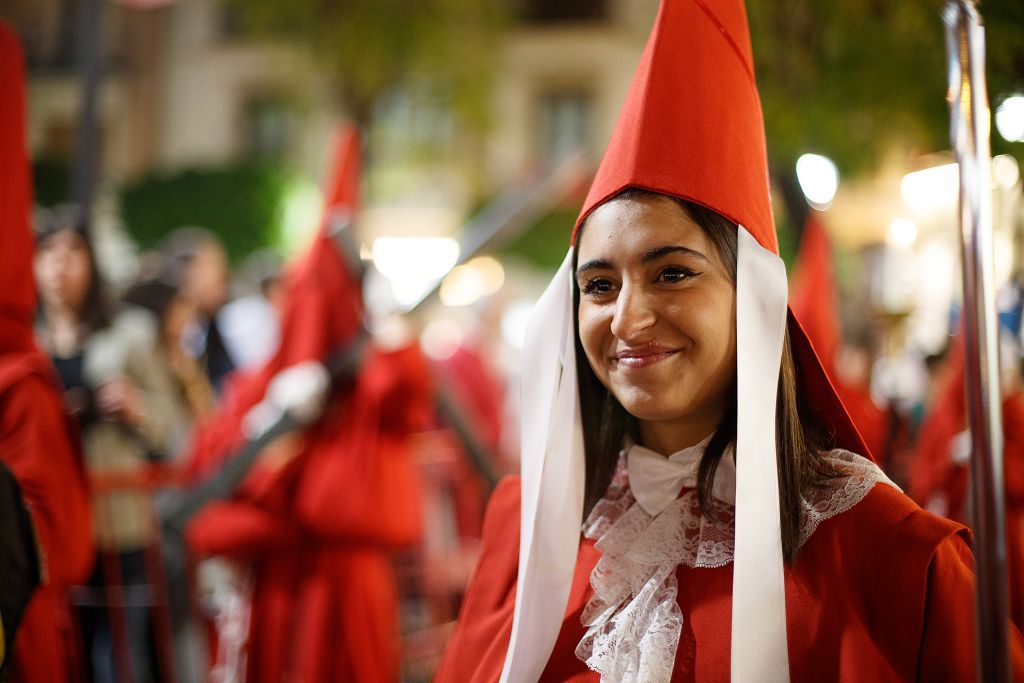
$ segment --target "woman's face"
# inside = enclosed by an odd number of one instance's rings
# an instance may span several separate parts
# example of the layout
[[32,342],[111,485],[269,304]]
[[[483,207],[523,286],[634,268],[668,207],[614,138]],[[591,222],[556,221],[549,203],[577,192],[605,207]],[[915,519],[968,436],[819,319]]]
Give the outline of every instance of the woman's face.
[[41,300],[45,306],[66,308],[76,312],[80,310],[93,276],[89,248],[82,236],[74,230],[62,230],[47,237],[37,245],[34,263],[35,277]]
[[165,346],[172,351],[176,351],[180,348],[186,329],[194,322],[197,315],[195,306],[179,294],[176,294],[169,303],[163,317],[163,333]]
[[182,288],[183,296],[195,304],[200,312],[210,317],[214,316],[227,300],[230,278],[226,252],[217,242],[208,241],[198,246],[187,268]]
[[702,230],[675,201],[662,196],[608,201],[590,215],[579,241],[576,277],[580,292],[578,316],[580,340],[591,368],[604,386],[640,424],[655,423],[702,438],[715,430],[723,417],[735,375],[735,288],[717,250]]

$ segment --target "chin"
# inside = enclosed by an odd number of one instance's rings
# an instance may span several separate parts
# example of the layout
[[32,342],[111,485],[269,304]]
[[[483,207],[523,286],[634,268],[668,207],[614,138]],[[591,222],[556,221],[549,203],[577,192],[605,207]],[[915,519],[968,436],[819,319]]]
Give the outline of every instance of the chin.
[[676,405],[666,401],[663,394],[652,394],[648,392],[633,389],[615,394],[620,403],[629,414],[641,421],[659,421],[684,419],[689,411],[685,407]]
[[706,400],[692,394],[674,395],[668,390],[659,391],[632,386],[612,392],[626,411],[635,418],[643,422],[681,422],[692,421],[704,423],[713,415],[719,420],[726,403],[725,399],[717,400]]

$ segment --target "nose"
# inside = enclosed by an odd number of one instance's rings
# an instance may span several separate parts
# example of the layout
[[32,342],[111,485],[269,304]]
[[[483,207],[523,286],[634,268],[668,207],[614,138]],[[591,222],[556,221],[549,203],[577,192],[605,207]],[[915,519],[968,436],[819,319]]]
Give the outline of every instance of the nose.
[[649,295],[640,288],[626,284],[620,291],[616,299],[615,308],[611,325],[611,332],[617,338],[627,343],[640,342],[644,332],[653,326],[657,319],[657,314]]

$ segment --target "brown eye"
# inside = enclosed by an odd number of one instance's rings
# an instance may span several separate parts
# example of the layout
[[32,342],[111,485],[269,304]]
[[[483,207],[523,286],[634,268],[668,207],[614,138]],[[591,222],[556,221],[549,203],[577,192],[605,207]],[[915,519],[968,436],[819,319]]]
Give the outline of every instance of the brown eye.
[[668,266],[660,271],[659,276],[659,280],[669,283],[676,283],[684,281],[701,274],[690,269],[678,266]]
[[610,280],[603,278],[593,278],[586,281],[581,288],[581,292],[585,295],[601,295],[611,293],[613,285]]

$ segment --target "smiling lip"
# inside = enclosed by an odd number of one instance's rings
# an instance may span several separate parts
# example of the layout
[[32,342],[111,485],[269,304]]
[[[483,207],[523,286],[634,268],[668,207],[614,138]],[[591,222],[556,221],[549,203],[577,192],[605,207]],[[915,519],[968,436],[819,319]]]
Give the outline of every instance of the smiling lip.
[[675,349],[658,345],[652,345],[639,348],[621,350],[612,358],[620,367],[629,368],[643,368],[657,363],[677,353],[680,349]]

